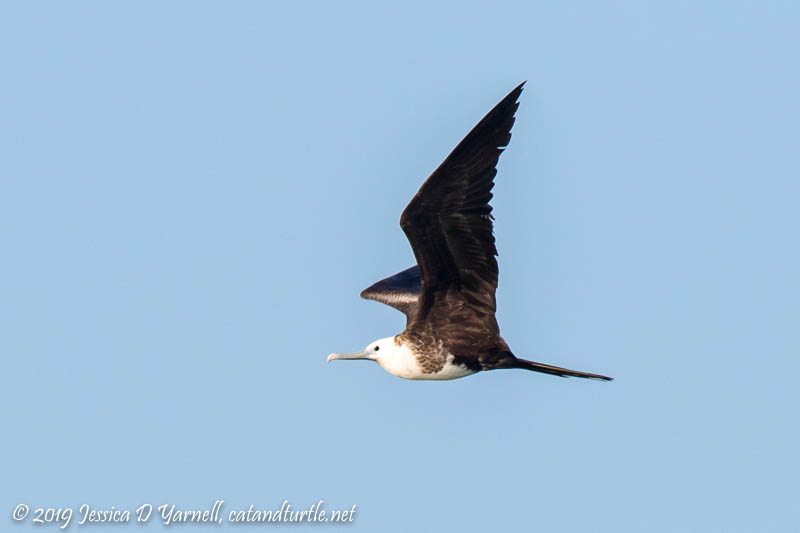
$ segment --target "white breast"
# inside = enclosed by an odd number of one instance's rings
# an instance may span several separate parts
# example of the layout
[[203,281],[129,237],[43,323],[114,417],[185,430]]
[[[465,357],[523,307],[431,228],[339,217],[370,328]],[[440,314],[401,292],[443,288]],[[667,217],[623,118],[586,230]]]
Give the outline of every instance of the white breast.
[[435,373],[423,373],[414,354],[408,346],[402,344],[389,352],[385,352],[376,360],[386,371],[398,377],[414,380],[449,380],[463,377],[476,373],[465,366],[453,364],[453,356],[448,354],[446,362],[443,368],[439,371]]

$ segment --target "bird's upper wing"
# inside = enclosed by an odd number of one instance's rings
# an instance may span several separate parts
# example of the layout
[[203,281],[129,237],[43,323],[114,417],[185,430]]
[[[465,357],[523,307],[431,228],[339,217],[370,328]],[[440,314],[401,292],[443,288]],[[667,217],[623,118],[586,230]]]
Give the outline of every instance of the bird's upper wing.
[[416,315],[416,322],[422,323],[429,312],[445,294],[451,294],[449,300],[452,305],[454,291],[461,311],[470,308],[490,330],[498,331],[494,315],[496,307],[495,292],[497,286],[498,272],[490,202],[496,173],[496,165],[504,147],[508,145],[523,83],[512,91],[485,116],[458,145],[424,183],[401,215],[400,224],[410,243],[420,269],[422,289]]
[[397,309],[406,314],[408,322],[412,319],[415,312],[420,291],[420,275],[419,266],[414,266],[387,278],[380,280],[361,292],[361,297],[381,302]]

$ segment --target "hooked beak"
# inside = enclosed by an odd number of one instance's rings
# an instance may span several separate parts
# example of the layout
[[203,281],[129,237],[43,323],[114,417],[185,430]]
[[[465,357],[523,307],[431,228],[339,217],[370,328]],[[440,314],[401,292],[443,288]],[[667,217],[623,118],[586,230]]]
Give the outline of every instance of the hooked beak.
[[357,352],[351,353],[332,353],[328,356],[327,361],[329,363],[333,360],[338,360],[336,359],[345,360],[366,359],[370,359],[365,349]]

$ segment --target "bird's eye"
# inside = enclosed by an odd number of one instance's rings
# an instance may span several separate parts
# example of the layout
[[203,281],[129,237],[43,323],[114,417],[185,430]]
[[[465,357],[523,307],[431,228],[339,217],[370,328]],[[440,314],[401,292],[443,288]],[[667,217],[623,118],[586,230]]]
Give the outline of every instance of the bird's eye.
[[379,346],[375,346],[374,349],[374,351],[379,351]]

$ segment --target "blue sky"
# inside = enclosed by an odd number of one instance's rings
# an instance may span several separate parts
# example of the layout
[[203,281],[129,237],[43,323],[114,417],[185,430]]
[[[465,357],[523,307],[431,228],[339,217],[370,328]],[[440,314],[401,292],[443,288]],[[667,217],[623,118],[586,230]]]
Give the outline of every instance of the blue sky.
[[[14,506],[133,509],[145,502],[202,509],[223,498],[225,509],[300,507],[324,500],[327,509],[358,507],[352,531],[458,530],[715,532],[789,531],[796,525],[800,289],[798,75],[800,9],[791,2],[735,2],[367,3],[277,3],[251,2],[3,3],[0,9],[0,348],[4,446],[0,503],[10,531],[27,531],[33,524],[10,519]],[[353,351],[404,328],[403,315],[357,296],[369,283],[414,264],[398,222],[401,211],[427,175],[491,107],[522,80],[527,80],[510,147],[501,158],[494,201],[500,269],[498,322],[513,351],[522,357],[616,377],[611,384],[499,370],[445,383],[407,382],[366,361],[325,365],[329,351]]]

